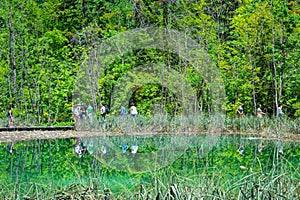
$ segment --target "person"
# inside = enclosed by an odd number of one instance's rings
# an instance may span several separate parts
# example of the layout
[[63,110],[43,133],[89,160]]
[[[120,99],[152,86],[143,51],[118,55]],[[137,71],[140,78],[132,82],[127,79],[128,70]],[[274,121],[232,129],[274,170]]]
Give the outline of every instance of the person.
[[241,103],[241,104],[237,111],[238,117],[239,118],[244,118],[244,103]]
[[87,109],[88,119],[89,117],[90,123],[92,123],[92,115],[93,109],[91,105],[89,105]]
[[257,116],[258,118],[262,118],[262,114],[263,115],[267,114],[263,112],[261,108],[262,108],[262,106],[260,103],[257,110]]
[[106,113],[106,109],[104,104],[100,104],[100,110],[102,118],[105,119]]
[[125,105],[121,105],[120,115],[123,117],[126,117],[127,112],[125,107],[123,106]]
[[12,107],[10,107],[8,113],[7,112],[8,122],[8,126],[14,125],[13,124],[14,122],[12,110]]
[[282,106],[281,102],[278,106],[277,111],[277,115],[278,117],[282,117],[283,115]]
[[75,126],[78,126],[78,123],[79,111],[76,105],[73,105],[73,109],[72,110],[74,117]]
[[136,107],[134,103],[131,103],[130,112],[132,117],[134,118],[138,113]]
[[81,118],[85,121],[86,119],[86,115],[87,111],[86,110],[86,106],[84,105],[82,105],[80,109]]

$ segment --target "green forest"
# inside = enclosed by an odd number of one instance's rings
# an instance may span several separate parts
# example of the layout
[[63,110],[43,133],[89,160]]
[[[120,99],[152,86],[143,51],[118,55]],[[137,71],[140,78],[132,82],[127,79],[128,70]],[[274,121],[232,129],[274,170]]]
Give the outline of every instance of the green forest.
[[[225,88],[226,103],[224,109],[228,116],[235,116],[240,103],[245,103],[245,115],[255,115],[260,103],[269,117],[275,116],[279,103],[283,104],[283,112],[287,117],[296,118],[300,116],[300,2],[295,0],[162,0],[26,0],[1,0],[0,5],[0,108],[1,118],[5,118],[9,107],[13,107],[14,115],[22,120],[34,119],[39,123],[72,122],[72,107],[76,82],[78,78],[78,73],[87,59],[91,57],[97,45],[126,31],[152,27],[178,31],[195,41],[209,57],[214,66],[218,69]],[[196,92],[195,106],[199,112],[210,113],[212,108],[210,96],[212,92],[202,77],[191,68],[191,64],[183,57],[167,51],[154,49],[136,49],[130,52],[121,53],[121,57],[105,66],[105,70],[96,80],[96,96],[92,106],[99,112],[100,102],[111,108],[111,115],[119,113],[112,108],[112,103],[124,98],[113,94],[125,74],[137,66],[161,63],[184,75]],[[147,116],[155,113],[157,105],[164,105],[163,112],[176,114],[182,103],[173,91],[158,83],[141,82],[145,84],[135,85],[128,102],[122,102],[128,109],[130,102],[135,102],[140,113]],[[146,75],[141,72],[136,75],[136,79],[147,79]]]

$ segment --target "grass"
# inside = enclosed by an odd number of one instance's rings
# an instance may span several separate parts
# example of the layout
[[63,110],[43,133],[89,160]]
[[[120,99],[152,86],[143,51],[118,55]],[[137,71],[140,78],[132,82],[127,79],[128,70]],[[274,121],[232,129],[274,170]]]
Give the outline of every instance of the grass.
[[104,120],[100,119],[92,121],[94,123],[83,122],[76,128],[79,130],[90,130],[94,131],[99,130],[106,132],[119,132],[123,133],[142,132],[165,133],[201,133],[205,132],[232,133],[263,133],[266,135],[271,135],[282,136],[279,134],[300,134],[300,118],[295,119],[283,118],[270,118],[266,117],[261,119],[251,116],[247,116],[243,119],[226,117],[222,118],[218,118],[215,116],[210,116],[202,114],[200,115],[194,115],[173,117],[169,116],[157,115],[151,117],[137,116],[133,119],[130,117],[125,118],[121,117],[109,116]]
[[300,118],[294,119],[294,120],[287,118],[265,118],[261,119],[251,116],[247,116],[243,119],[225,117],[224,119],[219,119],[214,116],[200,115],[181,116],[175,117],[158,115],[153,117],[137,116],[134,120],[130,117],[126,118],[110,116],[103,122],[100,120],[95,122],[91,125],[86,125],[82,127],[77,127],[80,129],[87,129],[91,127],[92,130],[100,130],[110,132],[122,132],[126,133],[137,132],[145,132],[168,133],[180,133],[185,132],[196,133],[208,131],[221,132],[232,132],[239,133],[237,132],[254,133],[265,133],[266,135],[275,134],[278,136],[283,133],[296,134],[300,134]]
[[[249,115],[243,119],[227,117],[227,116],[221,118],[214,115],[200,114],[193,114],[186,116],[179,116],[175,117],[167,115],[156,115],[149,117],[139,115],[132,119],[129,115],[126,118],[117,116],[107,116],[105,120],[101,118],[94,117],[93,122],[80,120],[79,124],[77,127],[78,130],[86,130],[112,132],[121,132],[125,133],[140,132],[146,132],[165,133],[188,132],[192,133],[208,131],[223,132],[228,132],[263,133],[267,135],[274,134],[277,136],[284,133],[293,134],[300,134],[300,118],[292,119],[285,117],[279,118],[275,117],[273,118],[265,117],[262,119]],[[37,123],[35,119],[31,118],[27,121],[16,118],[16,126],[32,126],[45,125],[68,126],[74,125],[74,122],[57,122],[54,124],[45,124]],[[0,120],[0,126],[7,126],[7,120],[5,117]]]

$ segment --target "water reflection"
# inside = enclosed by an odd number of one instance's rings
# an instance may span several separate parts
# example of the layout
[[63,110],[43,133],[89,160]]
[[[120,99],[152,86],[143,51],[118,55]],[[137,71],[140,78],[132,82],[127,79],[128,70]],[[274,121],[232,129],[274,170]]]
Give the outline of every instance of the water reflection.
[[10,142],[10,143],[7,147],[9,153],[12,154],[13,154],[13,148],[14,142]]
[[[190,145],[184,148],[177,145],[174,141],[178,142],[180,138],[175,140],[173,136],[142,136],[140,137],[122,136],[104,137],[91,137],[50,140],[35,140],[31,141],[3,143],[1,144],[4,150],[0,154],[0,167],[3,169],[0,177],[0,184],[9,181],[18,183],[24,181],[31,181],[43,183],[50,183],[54,186],[72,183],[78,181],[78,176],[83,181],[88,181],[91,179],[105,182],[105,184],[112,184],[107,180],[111,179],[111,173],[133,173],[147,171],[158,170],[165,165],[172,166],[172,170],[181,170],[185,169],[192,172],[213,167],[222,168],[239,169],[244,166],[243,170],[250,169],[254,171],[263,171],[267,173],[274,167],[274,163],[280,165],[285,162],[295,170],[300,170],[299,158],[300,148],[299,143],[271,141],[256,139],[258,140],[249,140],[244,137],[231,136],[221,137],[217,144],[212,149],[207,145],[202,143],[202,136],[196,136],[191,138]],[[181,150],[182,155],[178,157],[171,156]],[[167,145],[173,146],[173,148],[163,149]],[[278,166],[277,170],[288,170]],[[259,155],[259,164],[255,161]]]
[[[81,141],[80,138],[75,138],[74,141],[74,145],[73,152],[77,154],[79,157],[87,155],[90,155],[94,153],[94,148],[93,141],[91,140],[87,140]],[[104,148],[102,145],[102,149]],[[102,151],[104,151],[103,149]]]

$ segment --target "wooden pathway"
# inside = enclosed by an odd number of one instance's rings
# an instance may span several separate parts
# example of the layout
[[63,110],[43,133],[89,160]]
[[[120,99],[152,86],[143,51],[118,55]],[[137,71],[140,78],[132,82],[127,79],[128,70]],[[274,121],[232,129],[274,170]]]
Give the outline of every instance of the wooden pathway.
[[35,130],[44,131],[62,131],[71,130],[75,130],[75,127],[73,126],[36,126],[20,127],[16,127],[10,126],[12,127],[0,127],[0,132],[4,132],[19,131],[37,131]]
[[[83,137],[102,136],[114,136],[123,135],[146,136],[151,136],[160,134],[161,135],[168,134],[166,135],[172,134],[176,134],[193,135],[196,133],[172,133],[150,132],[134,132],[130,133],[112,132],[106,132],[97,130],[93,130],[89,131],[88,130],[84,131],[75,130],[75,126],[34,126],[32,127],[0,127],[0,143],[6,142],[19,141],[35,140],[44,139],[55,139]],[[229,133],[216,133],[219,135],[242,135],[247,136],[251,139],[266,140],[278,140],[285,141],[300,142],[300,134],[288,134],[279,138],[275,134],[268,135],[261,133],[251,133],[253,134],[246,133],[242,133],[233,132]],[[202,132],[197,134],[208,134],[204,132]]]

